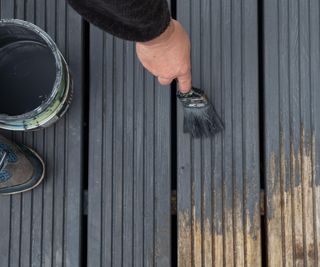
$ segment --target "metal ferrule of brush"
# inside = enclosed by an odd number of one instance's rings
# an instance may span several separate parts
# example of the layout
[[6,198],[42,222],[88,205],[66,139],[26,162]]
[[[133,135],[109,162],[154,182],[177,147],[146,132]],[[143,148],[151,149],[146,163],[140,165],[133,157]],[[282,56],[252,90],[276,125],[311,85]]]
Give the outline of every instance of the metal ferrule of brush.
[[192,88],[192,90],[187,93],[183,93],[179,91],[177,91],[177,96],[183,105],[183,106],[193,108],[191,107],[197,108],[206,107],[204,106],[208,105],[208,99],[203,90],[196,88]]
[[184,110],[184,121],[183,132],[191,134],[194,138],[206,137],[210,137],[223,130],[223,124],[219,116],[216,112],[214,108],[208,99],[204,91],[200,89],[196,88],[192,88],[188,93],[183,93],[177,90],[177,97],[181,102],[183,106]]

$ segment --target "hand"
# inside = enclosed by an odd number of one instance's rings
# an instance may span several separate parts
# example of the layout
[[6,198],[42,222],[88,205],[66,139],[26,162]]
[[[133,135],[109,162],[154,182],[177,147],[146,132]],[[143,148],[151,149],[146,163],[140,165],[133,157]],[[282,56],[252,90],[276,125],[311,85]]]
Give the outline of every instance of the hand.
[[143,66],[158,78],[159,82],[163,85],[169,85],[174,79],[178,79],[179,89],[181,92],[186,93],[191,90],[191,74],[190,51],[190,40],[186,32],[178,21],[172,19],[167,29],[159,37],[147,42],[137,42],[136,47],[137,55]]

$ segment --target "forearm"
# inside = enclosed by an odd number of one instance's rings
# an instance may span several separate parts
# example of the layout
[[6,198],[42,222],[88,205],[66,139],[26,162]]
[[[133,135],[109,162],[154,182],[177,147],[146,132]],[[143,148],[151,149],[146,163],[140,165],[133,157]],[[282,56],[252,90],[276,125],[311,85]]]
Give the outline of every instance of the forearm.
[[116,36],[123,39],[142,42],[149,41],[157,37],[165,31],[169,24],[170,20],[170,14],[166,0],[68,0],[72,7],[91,23]]

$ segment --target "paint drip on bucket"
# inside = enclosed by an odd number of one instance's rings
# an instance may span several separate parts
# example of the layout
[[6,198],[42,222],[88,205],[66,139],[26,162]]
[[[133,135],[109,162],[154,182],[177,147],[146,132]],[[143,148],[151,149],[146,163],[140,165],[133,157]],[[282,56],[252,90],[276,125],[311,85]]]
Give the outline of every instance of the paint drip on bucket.
[[70,104],[72,96],[72,82],[68,67],[65,60],[55,44],[48,34],[35,25],[25,21],[13,19],[0,20],[0,82],[1,86],[0,93],[0,128],[9,130],[22,131],[40,129],[51,125],[63,116]]

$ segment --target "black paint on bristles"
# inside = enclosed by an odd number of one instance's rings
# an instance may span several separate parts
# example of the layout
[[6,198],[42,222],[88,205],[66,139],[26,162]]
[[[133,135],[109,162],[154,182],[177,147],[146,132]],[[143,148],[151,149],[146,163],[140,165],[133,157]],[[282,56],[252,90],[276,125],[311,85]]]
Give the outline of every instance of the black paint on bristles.
[[210,137],[223,130],[223,126],[221,121],[218,115],[210,103],[204,107],[198,108],[190,108],[186,107],[184,110],[184,133],[190,133],[193,137],[197,138],[204,137]]
[[183,132],[191,134],[194,138],[207,137],[212,137],[217,133],[223,130],[223,124],[219,116],[215,110],[213,106],[208,100],[205,94],[201,89],[194,88],[189,92],[185,94],[177,91],[177,96],[183,104],[184,112],[184,127]]

